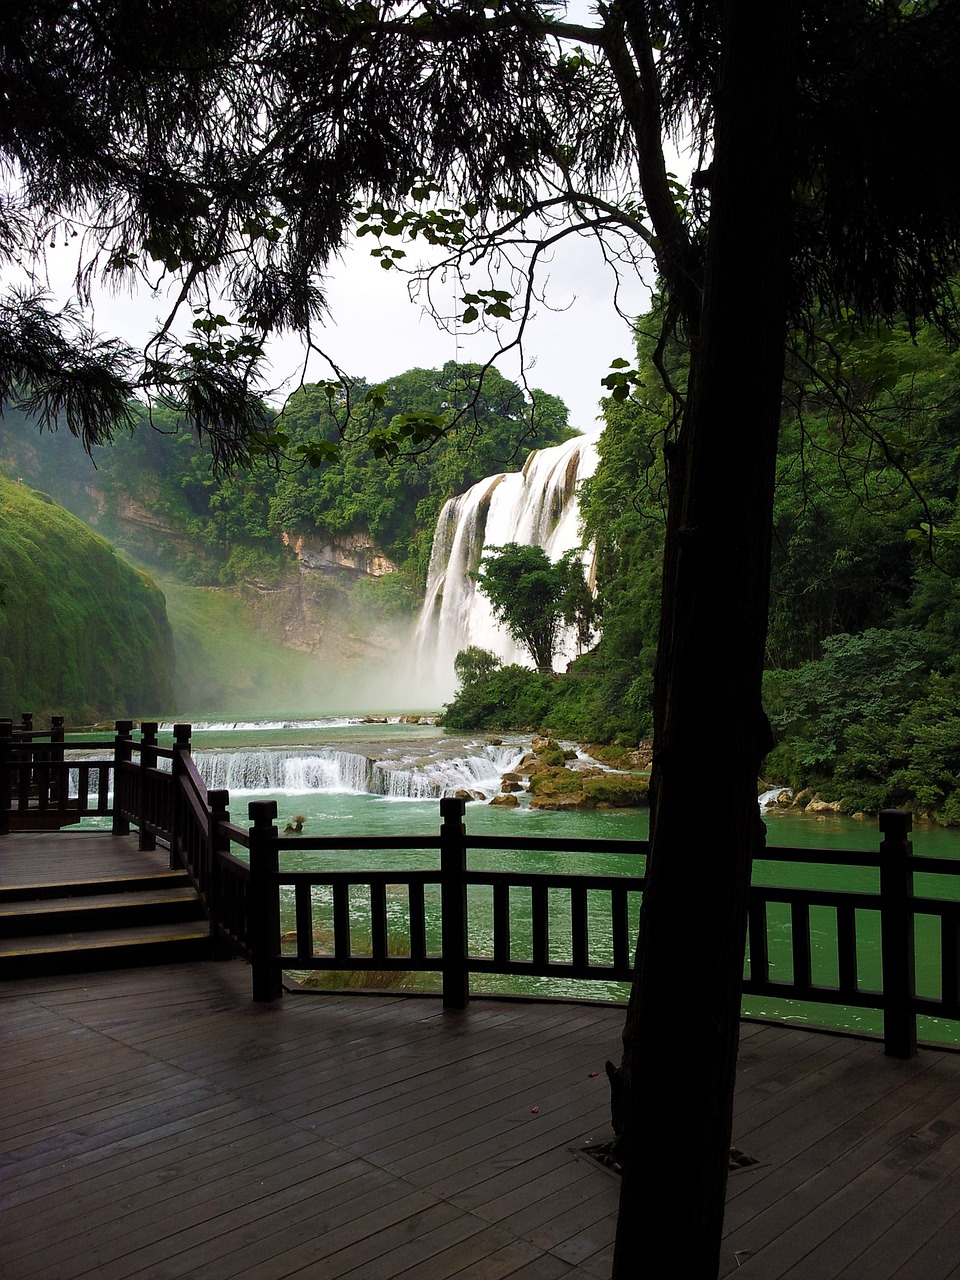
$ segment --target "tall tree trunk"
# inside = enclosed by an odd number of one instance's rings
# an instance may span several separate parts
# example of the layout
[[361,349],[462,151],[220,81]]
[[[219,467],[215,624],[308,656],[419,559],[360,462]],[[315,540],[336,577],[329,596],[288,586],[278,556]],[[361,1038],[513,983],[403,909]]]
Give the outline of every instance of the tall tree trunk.
[[737,1049],[747,900],[752,858],[764,841],[755,792],[759,768],[770,743],[760,696],[768,606],[773,491],[786,329],[792,107],[798,45],[796,0],[726,0],[704,299],[692,346],[690,395],[670,467],[670,498],[655,698],[655,754],[652,784],[651,844],[633,987],[624,1034],[624,1059],[614,1081],[614,1110],[625,1153],[614,1279],[669,1272],[693,1280],[714,1280],[719,1265]]

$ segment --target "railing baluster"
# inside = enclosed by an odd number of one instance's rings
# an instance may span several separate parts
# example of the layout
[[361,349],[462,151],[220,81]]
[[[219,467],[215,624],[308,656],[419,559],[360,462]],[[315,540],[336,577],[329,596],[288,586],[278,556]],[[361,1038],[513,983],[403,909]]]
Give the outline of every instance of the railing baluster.
[[156,786],[152,784],[152,772],[157,766],[157,743],[159,726],[157,722],[141,722],[140,763],[141,795],[143,799],[140,814],[141,819],[139,827],[139,849],[152,852],[156,848],[155,817],[152,812],[153,804],[146,802],[152,798]]
[[78,809],[81,814],[85,814],[89,806],[89,799],[90,775],[91,765],[86,763],[81,762],[78,766]]
[[859,987],[857,953],[856,913],[854,908],[846,904],[841,904],[836,907],[836,921],[838,956],[838,979],[840,991],[852,994],[858,993]]
[[[132,762],[132,735],[133,723],[128,720],[117,720],[115,724],[114,759],[114,772],[116,783],[114,790],[114,801],[112,831],[115,836],[128,835],[130,831],[130,819],[124,816],[123,807],[121,803],[120,776]],[[86,794],[81,788],[79,803],[82,812],[86,804]]]
[[253,977],[253,1000],[260,1002],[269,1002],[282,997],[282,974],[279,961],[280,941],[277,828],[274,822],[277,814],[277,801],[258,801],[249,803],[248,812],[252,824],[249,831],[250,873],[250,892],[248,898],[248,909],[253,913],[249,923]]
[[808,903],[795,902],[791,904],[791,945],[793,965],[793,985],[802,991],[810,988],[812,983],[811,965],[810,910]]
[[372,957],[378,961],[385,960],[388,955],[388,944],[386,902],[386,883],[379,882],[370,885],[371,935],[371,943]]
[[879,817],[880,829],[884,836],[880,846],[880,899],[885,1053],[905,1059],[917,1053],[916,1019],[912,1004],[915,993],[915,963],[914,916],[910,899],[913,895],[913,877],[910,865],[911,845],[907,837],[912,825],[911,815],[900,810],[884,810]]
[[955,1012],[946,1016],[955,1016],[960,998],[960,935],[960,913],[955,906],[952,910],[944,910],[940,917],[941,939],[941,998],[944,1004]]
[[619,973],[632,968],[630,949],[628,899],[628,890],[624,887],[617,887],[611,890],[611,919],[613,958],[614,967]]
[[466,851],[463,819],[465,804],[464,800],[450,797],[441,799],[440,864],[443,1005],[445,1009],[461,1010],[466,1008],[469,998],[469,972],[467,964],[468,929],[467,924]]
[[298,961],[305,961],[311,959],[314,954],[313,930],[312,895],[311,886],[307,883],[300,881],[296,883],[295,894],[295,906],[297,957]]
[[333,911],[334,955],[338,961],[349,961],[351,954],[349,888],[347,882],[339,881],[333,884]]
[[539,882],[532,885],[531,898],[532,918],[531,925],[533,962],[535,967],[545,968],[549,962],[549,900],[547,887]]
[[589,961],[587,889],[580,885],[574,885],[570,891],[571,908],[572,960],[574,970],[586,977]]
[[427,955],[426,946],[426,918],[424,894],[424,886],[422,882],[411,882],[408,886],[408,893],[410,940],[410,955],[413,960],[425,960]]
[[769,980],[769,950],[766,900],[757,893],[751,893],[748,910],[749,968],[749,977],[752,982],[765,985]]

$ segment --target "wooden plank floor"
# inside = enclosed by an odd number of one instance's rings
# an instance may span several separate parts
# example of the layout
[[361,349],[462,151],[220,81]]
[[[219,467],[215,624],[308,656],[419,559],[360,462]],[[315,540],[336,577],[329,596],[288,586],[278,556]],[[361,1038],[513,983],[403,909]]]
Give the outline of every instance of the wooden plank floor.
[[[464,1014],[444,1014],[435,998],[288,994],[277,1007],[252,1005],[247,967],[236,961],[1,983],[0,1272],[5,1280],[186,1280],[378,1280],[548,1280],[609,1275],[618,1188],[615,1178],[576,1149],[608,1135],[604,1059],[617,1055],[622,1011],[596,1006],[475,1001]],[[927,1050],[907,1064],[886,1059],[877,1043],[749,1022],[743,1027],[733,1140],[760,1164],[730,1176],[722,1275],[755,1280],[960,1280],[960,1055]],[[651,1275],[680,1276],[660,1266]]]
[[0,889],[29,884],[42,885],[108,879],[119,876],[149,874],[166,871],[169,867],[169,851],[164,849],[148,852],[138,850],[137,836],[116,837],[106,834],[68,828],[56,833],[21,833],[0,837]]

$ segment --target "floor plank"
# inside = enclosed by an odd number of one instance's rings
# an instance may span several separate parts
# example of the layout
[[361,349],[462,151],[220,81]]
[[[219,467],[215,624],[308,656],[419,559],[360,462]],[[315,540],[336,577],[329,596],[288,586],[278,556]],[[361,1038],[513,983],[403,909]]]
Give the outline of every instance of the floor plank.
[[[272,1008],[252,1005],[248,968],[238,962],[185,965],[0,983],[4,1052],[0,1064],[0,1223],[4,1280],[390,1280],[590,1280],[610,1275],[619,1182],[578,1148],[610,1137],[604,1059],[618,1057],[622,1010],[606,1007],[476,999],[464,1014],[444,1014],[436,998],[292,993]],[[945,1280],[960,1273],[960,1055],[928,1049],[907,1064],[886,1059],[877,1043],[750,1021],[744,1024],[735,1107],[735,1143],[762,1162],[730,1178],[722,1273],[750,1280]],[[63,833],[55,859],[93,875],[97,862],[81,836]],[[95,836],[114,868],[138,863],[135,842]],[[0,879],[24,874],[1,856]]]

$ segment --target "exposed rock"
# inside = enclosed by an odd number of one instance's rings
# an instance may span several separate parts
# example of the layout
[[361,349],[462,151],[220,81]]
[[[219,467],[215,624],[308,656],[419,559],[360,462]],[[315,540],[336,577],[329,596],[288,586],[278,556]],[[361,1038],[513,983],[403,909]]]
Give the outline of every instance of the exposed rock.
[[792,805],[794,801],[794,793],[789,789],[782,789],[777,795],[776,800],[776,804],[781,807],[787,807]]
[[805,812],[810,813],[840,813],[842,805],[842,800],[830,801],[823,800],[819,795],[815,795],[805,806]]
[[531,807],[550,810],[567,809],[592,810],[596,809],[634,807],[647,803],[649,782],[647,777],[638,773],[617,773],[596,769],[573,770],[560,767],[544,770],[532,776],[530,784]]
[[498,794],[489,801],[490,806],[501,807],[515,808],[519,806],[519,800],[515,794]]
[[290,534],[283,532],[280,540],[293,551],[303,569],[325,572],[344,572],[354,575],[366,575],[378,577],[397,571],[397,566],[379,551],[367,535],[358,533],[349,535],[320,537],[301,534]]

